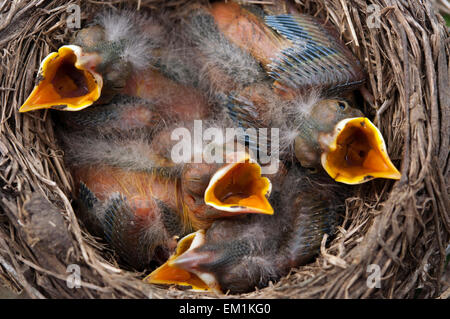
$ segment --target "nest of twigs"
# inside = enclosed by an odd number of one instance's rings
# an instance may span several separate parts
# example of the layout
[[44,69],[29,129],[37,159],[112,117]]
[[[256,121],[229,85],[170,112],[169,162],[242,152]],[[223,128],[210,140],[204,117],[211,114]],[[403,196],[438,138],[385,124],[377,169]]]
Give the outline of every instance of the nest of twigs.
[[[313,263],[292,270],[290,274],[266,288],[248,294],[223,297],[252,298],[418,298],[445,297],[450,294],[444,278],[446,251],[450,236],[449,199],[448,195],[450,134],[449,129],[449,32],[432,1],[352,0],[298,0],[296,5],[304,12],[326,19],[338,29],[343,40],[359,59],[368,73],[367,90],[373,97],[373,101],[362,106],[365,113],[380,128],[388,147],[388,152],[403,176],[401,181],[377,180],[354,187],[343,220],[330,244],[324,238],[319,256]],[[185,1],[176,0],[108,1],[21,1],[0,1],[0,100],[1,110],[0,133],[0,279],[15,291],[24,290],[31,298],[102,298],[121,297],[180,298],[217,297],[210,294],[161,288],[143,283],[141,274],[121,269],[104,243],[90,235],[79,222],[71,205],[72,179],[65,167],[60,149],[55,141],[51,117],[47,111],[19,114],[18,109],[32,90],[40,61],[49,53],[68,41],[74,30],[67,28],[68,6],[75,3],[81,6],[82,25],[95,13],[106,6],[117,8],[127,7],[136,10],[168,10],[173,17],[182,12]],[[80,288],[74,289],[67,284],[69,265],[79,265],[81,277]],[[381,283],[376,286],[369,284],[373,264],[380,266]]]

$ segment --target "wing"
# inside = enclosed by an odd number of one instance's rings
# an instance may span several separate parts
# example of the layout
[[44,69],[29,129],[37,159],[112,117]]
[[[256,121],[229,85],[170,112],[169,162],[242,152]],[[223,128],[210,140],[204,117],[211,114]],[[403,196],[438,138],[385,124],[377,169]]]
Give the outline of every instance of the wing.
[[280,35],[292,42],[291,46],[282,50],[268,67],[268,74],[276,81],[276,85],[297,89],[321,88],[325,95],[332,95],[348,89],[353,89],[364,82],[365,74],[359,62],[350,51],[334,34],[333,29],[323,24],[313,17],[301,14],[297,15],[283,14],[285,15],[273,15],[265,17],[265,23]]
[[[127,263],[133,267],[140,270],[150,265],[151,261],[155,260],[160,262],[158,254],[164,251],[165,229],[152,227],[152,223],[153,219],[138,215],[130,205],[126,198],[120,193],[116,193],[109,198],[105,203],[104,208],[104,218],[103,222],[104,236],[119,256]],[[160,214],[156,211],[160,208],[155,200],[154,205],[145,208],[153,211],[150,214]],[[164,258],[168,258],[168,254],[164,252]]]

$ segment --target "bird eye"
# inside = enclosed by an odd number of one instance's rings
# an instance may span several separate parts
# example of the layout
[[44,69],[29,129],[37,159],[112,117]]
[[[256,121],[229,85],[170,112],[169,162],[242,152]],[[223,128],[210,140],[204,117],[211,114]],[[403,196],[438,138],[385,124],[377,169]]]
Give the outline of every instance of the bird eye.
[[309,173],[313,174],[317,174],[319,171],[317,168],[313,167],[308,167],[307,169]]
[[345,110],[347,108],[347,104],[344,102],[338,102],[338,105],[341,110]]

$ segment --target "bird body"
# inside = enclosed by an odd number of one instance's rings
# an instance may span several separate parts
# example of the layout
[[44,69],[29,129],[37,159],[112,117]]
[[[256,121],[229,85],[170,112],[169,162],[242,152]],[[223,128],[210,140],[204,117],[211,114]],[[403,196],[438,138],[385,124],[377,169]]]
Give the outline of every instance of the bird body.
[[148,276],[145,280],[150,283],[187,285],[199,289],[220,292],[242,293],[266,286],[269,281],[274,281],[287,274],[291,269],[309,262],[318,252],[324,234],[332,234],[340,213],[345,206],[342,187],[331,184],[325,176],[312,175],[293,166],[287,172],[286,176],[278,178],[279,184],[275,185],[270,199],[274,204],[275,214],[271,216],[259,215],[246,215],[215,221],[210,228],[187,236],[185,240],[180,241],[178,250],[167,262]]
[[288,40],[278,36],[269,28],[256,16],[238,4],[233,2],[223,3],[225,2],[217,2],[211,5],[209,12],[213,17],[220,32],[228,39],[245,51],[247,51],[266,67],[268,66],[281,50],[288,48],[290,44]]
[[[226,202],[221,203],[221,197],[217,198],[214,207],[203,200],[217,171],[218,164],[202,165],[201,170],[194,164],[185,164],[183,168],[171,166],[137,168],[145,163],[136,163],[130,162],[128,168],[117,166],[128,162],[124,155],[123,161],[115,159],[115,165],[104,163],[99,159],[96,163],[72,166],[72,171],[76,184],[81,186],[76,195],[80,207],[84,207],[84,213],[85,219],[94,221],[94,227],[106,233],[114,231],[117,226],[125,239],[111,239],[113,246],[121,246],[123,241],[128,241],[125,234],[133,229],[132,233],[137,234],[141,233],[143,237],[138,241],[126,245],[128,253],[123,255],[128,256],[134,251],[141,251],[133,246],[144,244],[150,236],[149,243],[158,244],[168,251],[172,248],[173,238],[183,236],[195,230],[208,228],[215,219],[247,213],[271,213],[271,207],[262,206],[262,210],[257,210],[259,201],[266,202],[265,198],[253,200],[247,204],[240,202],[245,198],[259,195],[263,197],[267,192],[267,188],[261,190],[250,188],[246,190],[227,182],[223,176],[218,176],[218,181],[213,181],[214,187],[218,187],[222,184],[227,185]],[[127,261],[134,266],[139,267],[148,264],[152,258],[152,249],[148,248],[146,256],[139,256]],[[248,176],[244,174],[243,177],[235,177],[238,181],[244,178],[248,181],[244,185],[261,180],[258,176]],[[127,207],[127,211],[111,209],[112,202],[116,206],[120,204]],[[111,220],[122,220],[119,224],[105,222],[107,216]],[[241,169],[250,170],[249,166],[241,164]],[[88,204],[95,198],[96,205]],[[238,208],[233,210],[227,210],[228,206]],[[123,249],[117,249],[119,256]],[[159,238],[156,234],[166,234]],[[131,222],[136,219],[140,222]],[[153,160],[149,159],[147,165]],[[157,238],[162,242],[158,243]]]
[[[345,99],[335,96],[357,87],[364,82],[365,75],[358,61],[336,36],[332,28],[309,16],[300,14],[286,14],[270,16],[258,16],[234,2],[216,2],[209,8],[198,9],[196,5],[186,28],[186,37],[191,39],[198,59],[206,66],[201,70],[209,91],[214,93],[216,103],[222,106],[236,125],[245,128],[280,128],[280,141],[281,157],[287,159],[294,154],[301,164],[307,167],[323,168],[336,181],[351,184],[362,183],[377,177],[400,179],[400,174],[388,157],[382,134],[358,109],[351,107]],[[243,71],[237,74],[234,68],[221,66],[235,63]],[[256,141],[256,136],[249,136],[249,141]],[[210,50],[214,47],[225,48],[218,51]],[[364,150],[357,145],[367,144]],[[222,60],[217,66],[212,62]],[[247,70],[252,77],[244,75]],[[255,151],[259,145],[252,145]],[[352,154],[352,160],[345,154]],[[257,63],[263,66],[264,72]],[[266,137],[269,146],[271,141]]]
[[[141,127],[132,126],[126,127],[124,119],[144,107],[152,110],[145,100],[119,98],[113,104],[90,108],[78,116],[67,116],[68,124],[61,123],[58,132],[65,154],[65,160],[72,172],[76,185],[80,185],[75,195],[83,217],[94,231],[105,236],[118,253],[122,257],[133,267],[141,269],[152,260],[160,260],[175,248],[174,237],[180,237],[199,229],[207,229],[215,219],[247,213],[272,213],[272,209],[266,198],[266,194],[270,192],[270,181],[261,176],[260,166],[245,155],[238,162],[228,163],[225,158],[222,163],[195,163],[191,161],[184,163],[176,163],[172,160],[170,151],[175,142],[170,139],[171,133],[181,122],[165,117],[163,112],[159,113],[161,123],[146,123]],[[206,197],[205,194],[217,194],[217,195]],[[216,189],[225,189],[218,193]]]
[[336,32],[332,27],[311,16],[298,13],[270,15],[261,14],[257,16],[235,2],[215,2],[209,11],[215,22],[218,29],[226,38],[244,51],[249,52],[264,67],[267,72],[275,81],[275,86],[283,86],[282,90],[291,89],[307,89],[320,87],[325,92],[330,89],[341,92],[347,87],[354,88],[363,83],[365,76],[360,64],[337,37]]
[[148,267],[151,261],[163,262],[172,253],[176,245],[176,238],[193,231],[189,223],[184,223],[182,212],[177,205],[177,182],[167,178],[144,172],[126,170],[106,165],[94,166],[73,168],[73,175],[79,187],[76,197],[84,221],[88,223],[88,227],[97,231],[97,235],[104,236],[112,246],[118,255],[130,265],[138,269]]
[[156,70],[151,69],[139,73],[133,74],[128,80],[122,93],[126,95],[138,97],[152,102],[158,106],[159,113],[165,113],[168,118],[176,117],[180,120],[188,121],[186,120],[202,119],[206,118],[211,111],[211,107],[203,94],[195,88],[182,85],[166,77]]

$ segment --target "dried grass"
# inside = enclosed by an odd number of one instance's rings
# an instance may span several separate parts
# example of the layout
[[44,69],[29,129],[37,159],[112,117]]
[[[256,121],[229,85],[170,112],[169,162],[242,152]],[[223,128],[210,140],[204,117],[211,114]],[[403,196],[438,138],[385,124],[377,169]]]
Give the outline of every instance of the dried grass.
[[[385,137],[391,157],[401,169],[403,177],[399,182],[375,181],[355,187],[353,197],[348,199],[346,215],[335,238],[328,247],[322,246],[320,255],[314,263],[294,270],[279,282],[259,291],[243,295],[223,297],[238,298],[425,298],[450,295],[443,279],[446,246],[449,242],[450,228],[448,187],[449,175],[449,70],[449,32],[442,17],[434,12],[433,1],[395,0],[297,0],[297,4],[304,12],[326,18],[339,29],[343,39],[362,62],[369,74],[366,96],[374,102],[364,105],[364,112],[375,121]],[[40,60],[70,38],[70,31],[65,26],[67,6],[80,1],[19,1],[0,1],[0,120],[0,278],[16,291],[24,290],[31,298],[144,298],[211,298],[216,296],[146,285],[140,281],[141,275],[120,269],[109,250],[80,226],[70,202],[71,179],[64,167],[60,149],[56,146],[51,120],[47,112],[19,114],[17,109],[31,91]],[[181,13],[186,0],[143,0],[127,2],[130,7],[142,10],[168,8],[174,16]],[[92,1],[82,1],[81,8],[83,22],[102,6],[122,7],[126,0]],[[81,289],[71,289],[66,286],[67,268],[71,264],[80,265],[82,278]],[[369,289],[367,285],[369,264],[381,265],[381,288]],[[369,28],[367,22],[370,15],[368,5],[378,5],[381,10],[379,28]],[[49,233],[49,221],[56,226]],[[437,1],[444,8],[447,1]]]

